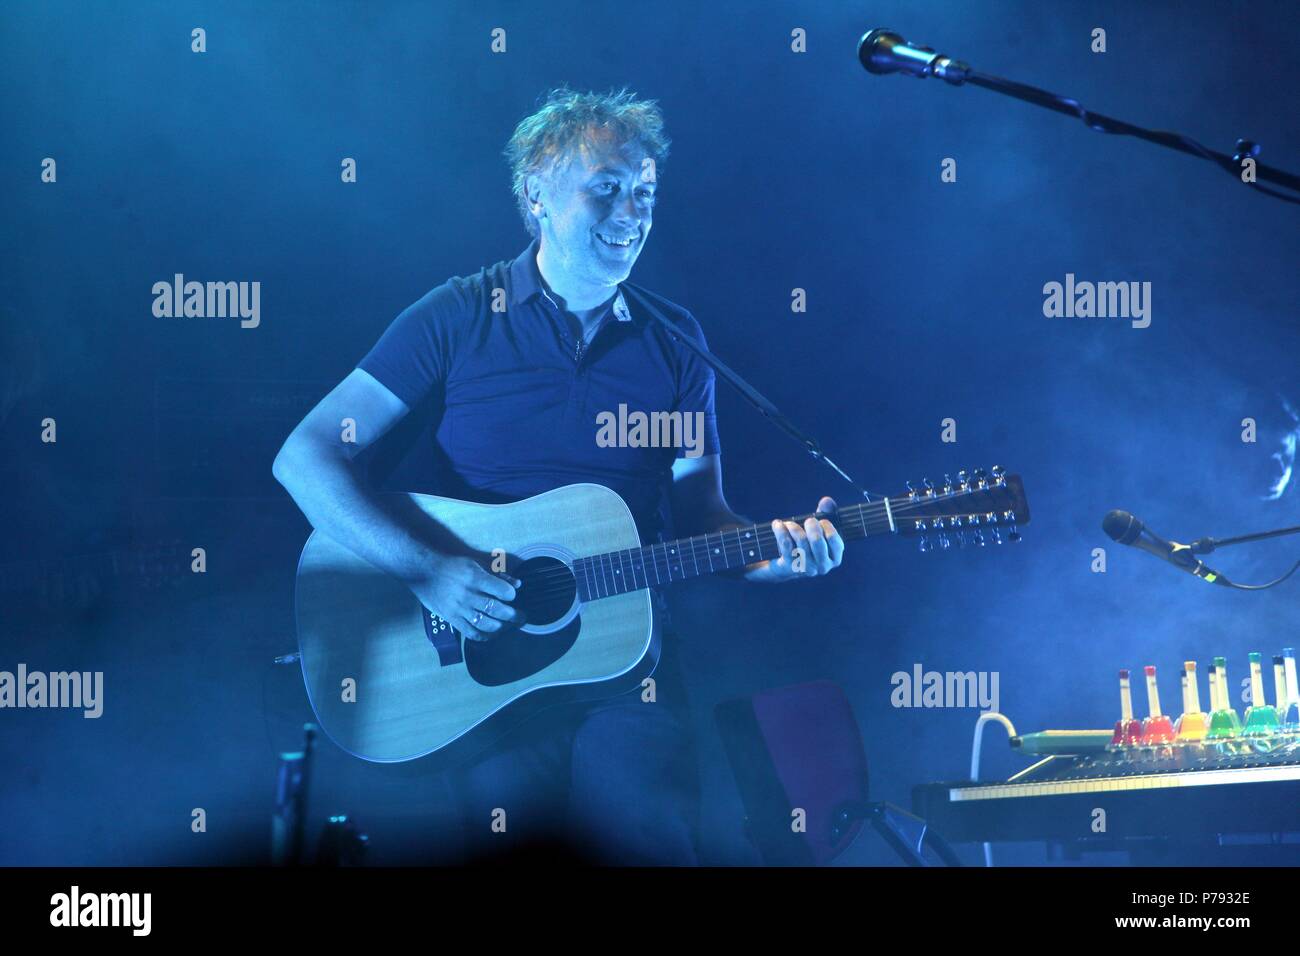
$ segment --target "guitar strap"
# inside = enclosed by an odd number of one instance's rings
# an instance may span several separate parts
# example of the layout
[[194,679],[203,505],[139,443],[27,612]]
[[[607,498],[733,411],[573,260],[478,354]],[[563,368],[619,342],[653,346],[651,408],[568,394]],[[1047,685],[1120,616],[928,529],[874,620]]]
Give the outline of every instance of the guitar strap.
[[627,282],[619,287],[656,322],[663,326],[672,338],[693,351],[722,378],[733,387],[770,422],[802,444],[813,458],[823,462],[870,501],[872,496],[866,489],[860,486],[823,452],[817,440],[800,429],[770,401],[736,372],[691,337],[682,335],[678,326],[666,317],[651,300],[660,298],[655,294]]

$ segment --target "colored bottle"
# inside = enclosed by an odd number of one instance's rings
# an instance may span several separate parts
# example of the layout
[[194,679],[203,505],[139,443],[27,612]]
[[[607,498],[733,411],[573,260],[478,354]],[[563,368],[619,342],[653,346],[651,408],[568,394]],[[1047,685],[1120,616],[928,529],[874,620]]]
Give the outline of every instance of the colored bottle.
[[1226,670],[1226,658],[1216,657],[1213,662],[1213,669],[1218,695],[1218,701],[1210,717],[1210,726],[1206,739],[1220,739],[1238,736],[1241,731],[1241,721],[1231,705],[1231,693]]
[[[1210,724],[1207,728],[1207,740],[1231,735],[1225,732],[1222,725],[1216,728],[1213,721],[1214,715],[1219,713],[1223,709],[1220,698],[1219,677],[1217,669],[1212,661],[1207,670],[1210,699]],[[1231,724],[1228,720],[1227,725],[1230,730]]]
[[1250,652],[1248,656],[1251,672],[1251,695],[1252,705],[1247,709],[1243,734],[1249,736],[1257,736],[1273,734],[1278,728],[1278,716],[1276,708],[1266,702],[1262,672],[1262,658],[1260,652]]
[[1168,744],[1174,740],[1174,732],[1171,720],[1167,715],[1163,715],[1161,711],[1156,680],[1156,667],[1149,665],[1144,668],[1146,681],[1149,711],[1149,717],[1145,719],[1142,725],[1142,735],[1141,744],[1146,745]]
[[1283,654],[1286,683],[1286,707],[1283,717],[1284,726],[1289,730],[1300,730],[1300,685],[1297,681],[1297,670],[1294,648],[1283,648]]
[[1177,740],[1185,742],[1201,741],[1205,738],[1208,727],[1208,719],[1205,713],[1201,711],[1196,676],[1196,666],[1194,661],[1185,661],[1182,677],[1183,691],[1183,712],[1178,721],[1177,728]]
[[1278,718],[1278,729],[1283,731],[1288,699],[1286,687],[1284,664],[1284,659],[1282,655],[1273,655],[1273,670],[1276,706]]
[[1119,670],[1121,705],[1121,719],[1116,723],[1112,739],[1112,746],[1131,746],[1136,745],[1140,742],[1141,734],[1141,724],[1133,716],[1129,670]]
[[1174,721],[1174,728],[1176,736],[1179,733],[1182,722],[1182,715],[1188,711],[1187,679],[1185,670],[1180,670],[1179,676],[1180,686],[1180,697],[1182,705],[1179,718]]

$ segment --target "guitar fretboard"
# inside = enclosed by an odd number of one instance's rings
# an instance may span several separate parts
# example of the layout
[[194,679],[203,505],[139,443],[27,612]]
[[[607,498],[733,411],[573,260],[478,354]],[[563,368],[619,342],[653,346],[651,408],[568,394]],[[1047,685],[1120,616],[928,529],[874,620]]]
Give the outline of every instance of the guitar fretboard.
[[[587,601],[727,570],[779,557],[780,550],[770,524],[735,528],[631,549],[605,553],[577,559],[573,565],[580,599]],[[840,507],[832,518],[836,529],[846,541],[894,531],[898,515],[914,503],[905,496]],[[809,514],[790,519],[802,524]]]

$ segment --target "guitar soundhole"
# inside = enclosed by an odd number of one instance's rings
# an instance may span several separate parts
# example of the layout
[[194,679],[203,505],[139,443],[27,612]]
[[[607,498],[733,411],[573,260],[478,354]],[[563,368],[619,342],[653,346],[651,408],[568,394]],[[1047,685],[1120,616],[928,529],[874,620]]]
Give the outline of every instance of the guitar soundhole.
[[557,621],[565,615],[573,605],[576,594],[576,581],[570,568],[560,560],[546,555],[528,559],[516,567],[511,567],[509,572],[523,582],[517,593],[514,605],[523,613],[528,624],[536,626],[544,626]]
[[562,626],[554,626],[571,616],[576,600],[576,582],[570,568],[560,559],[549,556],[536,556],[517,563],[508,560],[507,571],[522,581],[513,604],[524,616],[529,628],[554,628],[541,633],[514,628],[501,631],[486,641],[467,641],[462,642],[465,665],[471,679],[485,686],[499,686],[517,681],[539,672],[557,661],[572,648],[581,630],[581,618],[575,614]]

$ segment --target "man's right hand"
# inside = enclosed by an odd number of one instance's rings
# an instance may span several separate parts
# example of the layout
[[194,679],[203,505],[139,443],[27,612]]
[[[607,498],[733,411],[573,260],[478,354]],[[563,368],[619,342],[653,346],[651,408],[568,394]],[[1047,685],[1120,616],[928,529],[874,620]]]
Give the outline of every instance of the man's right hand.
[[469,557],[448,555],[435,558],[428,573],[409,587],[424,606],[444,619],[470,640],[485,641],[502,631],[525,623],[524,614],[511,605],[522,582],[509,575],[496,576]]

